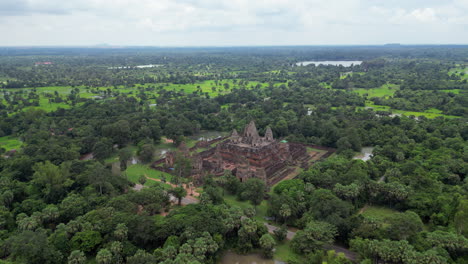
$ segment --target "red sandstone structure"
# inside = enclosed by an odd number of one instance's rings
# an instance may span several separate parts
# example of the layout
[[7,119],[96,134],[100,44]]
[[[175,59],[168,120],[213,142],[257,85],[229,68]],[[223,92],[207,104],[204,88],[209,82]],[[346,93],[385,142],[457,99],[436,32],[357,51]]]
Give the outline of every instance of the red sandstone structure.
[[[309,168],[309,161],[314,157],[307,153],[307,149],[305,145],[285,142],[286,141],[279,142],[273,138],[272,130],[268,127],[264,137],[259,136],[255,123],[252,120],[245,128],[241,136],[237,131],[233,130],[231,136],[208,142],[199,142],[199,145],[216,146],[202,152],[191,155],[190,151],[183,145],[179,149],[187,157],[191,157],[193,166],[192,175],[197,176],[201,176],[208,173],[215,175],[222,175],[226,170],[230,171],[241,181],[254,177],[262,179],[269,185],[273,185],[288,175],[295,171],[297,167]],[[167,167],[172,167],[174,163],[175,153],[168,153],[164,161]]]

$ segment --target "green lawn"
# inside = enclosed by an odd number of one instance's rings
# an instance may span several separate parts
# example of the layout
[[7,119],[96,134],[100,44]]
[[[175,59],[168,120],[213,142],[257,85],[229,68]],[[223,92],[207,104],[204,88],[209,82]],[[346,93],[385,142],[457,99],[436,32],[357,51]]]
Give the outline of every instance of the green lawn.
[[18,150],[22,146],[22,142],[18,139],[14,137],[10,136],[6,136],[4,137],[0,137],[0,148],[5,148],[7,152],[8,151],[14,149]]
[[[128,167],[125,173],[129,181],[133,182],[134,183],[138,183],[138,179],[143,175],[145,175],[151,178],[162,179],[162,176],[164,176],[168,182],[172,179],[172,175],[153,169],[146,165],[139,164],[135,164]],[[151,180],[147,180],[145,184],[145,186],[150,186],[154,185],[159,184],[158,182]],[[169,185],[165,184],[163,184],[169,187],[171,187]]]
[[340,79],[344,79],[348,77],[349,76],[356,75],[354,74],[359,75],[363,75],[366,73],[364,72],[347,72],[349,73],[345,73],[341,74]]
[[386,97],[393,96],[395,92],[399,89],[399,85],[389,84],[385,84],[378,88],[367,89],[363,88],[356,88],[352,90],[363,96],[366,94],[368,95],[367,98],[369,99],[375,97]]
[[290,246],[291,242],[288,240],[286,240],[282,242],[277,244],[275,253],[274,254],[274,258],[275,260],[279,260],[285,262],[292,262],[297,263],[297,261],[304,260],[302,256],[297,254],[292,250]]
[[468,81],[468,67],[456,67],[458,68],[453,68],[449,70],[448,74],[450,75],[454,74],[458,76],[461,76],[461,73],[465,73],[464,74],[462,77],[462,79],[467,79]]
[[366,106],[364,107],[357,107],[357,109],[363,109],[367,107],[371,108],[375,111],[386,111],[390,112],[394,114],[401,114],[407,116],[424,116],[427,118],[445,117],[446,118],[459,118],[461,117],[442,114],[442,111],[439,110],[434,108],[429,109],[424,112],[409,111],[403,110],[392,109],[388,106],[379,105],[375,105],[372,101],[366,101]]
[[448,93],[459,94],[461,89],[448,89],[444,90],[437,90],[439,91]]
[[375,219],[379,221],[385,221],[385,219],[395,214],[398,214],[399,212],[395,210],[389,208],[378,206],[370,206],[361,214],[365,217],[371,218]]

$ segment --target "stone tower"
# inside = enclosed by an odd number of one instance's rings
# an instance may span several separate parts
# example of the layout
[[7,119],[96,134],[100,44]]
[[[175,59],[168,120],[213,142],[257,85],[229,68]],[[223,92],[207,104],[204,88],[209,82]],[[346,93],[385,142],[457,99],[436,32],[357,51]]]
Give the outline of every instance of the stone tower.
[[265,140],[268,141],[272,141],[274,140],[272,131],[270,127],[267,127],[265,135]]
[[236,143],[239,143],[240,139],[241,139],[236,129],[233,129],[231,136],[231,140]]
[[246,127],[244,131],[244,137],[245,143],[249,144],[253,146],[256,146],[260,144],[261,140],[259,135],[254,121],[252,120]]

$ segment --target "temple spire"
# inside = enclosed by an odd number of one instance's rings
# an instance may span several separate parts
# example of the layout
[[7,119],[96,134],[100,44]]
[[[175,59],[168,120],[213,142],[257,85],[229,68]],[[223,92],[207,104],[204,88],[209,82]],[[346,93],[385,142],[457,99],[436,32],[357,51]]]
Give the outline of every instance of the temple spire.
[[245,137],[251,138],[255,140],[257,140],[259,137],[259,135],[254,121],[252,120],[247,126],[245,129],[244,134]]
[[270,127],[267,127],[265,135],[265,140],[269,141],[273,141],[274,140],[272,131]]

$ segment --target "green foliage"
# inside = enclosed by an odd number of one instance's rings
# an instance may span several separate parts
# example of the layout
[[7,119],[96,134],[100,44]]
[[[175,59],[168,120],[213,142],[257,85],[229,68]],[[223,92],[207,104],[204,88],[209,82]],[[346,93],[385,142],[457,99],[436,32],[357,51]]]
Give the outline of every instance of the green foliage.
[[42,231],[24,231],[10,237],[6,242],[6,244],[10,253],[10,257],[15,261],[26,263],[61,263],[62,255],[52,246],[48,243],[46,234]]
[[244,200],[248,200],[253,204],[251,205],[258,206],[263,201],[265,190],[266,192],[266,187],[265,182],[259,179],[255,178],[251,178],[241,184],[238,194],[239,197]]
[[102,238],[100,233],[95,231],[83,231],[75,234],[71,239],[72,248],[75,250],[80,250],[84,252],[91,252],[102,242]]
[[84,253],[83,252],[78,250],[75,250],[71,252],[68,258],[68,264],[82,264],[86,263],[86,258]]
[[[0,57],[0,167],[0,257],[6,261],[37,263],[82,263],[86,261],[108,263],[214,263],[222,249],[232,248],[245,253],[264,247],[267,254],[271,240],[263,223],[268,215],[277,223],[300,228],[293,242],[285,241],[276,247],[275,258],[292,263],[311,262],[346,263],[340,255],[322,252],[322,245],[335,239],[342,245],[349,241],[365,262],[410,263],[466,263],[466,236],[467,150],[468,130],[466,124],[466,66],[459,60],[468,56],[465,47],[410,47],[367,49],[344,47],[283,47],[279,48],[255,48],[204,50],[145,49],[144,53],[131,50],[23,49],[18,57],[12,50]],[[173,187],[148,179],[142,191],[132,190],[131,183],[138,183],[141,175],[174,183],[185,181],[201,184],[205,178],[192,178],[192,156],[208,149],[202,148],[178,154],[173,175],[152,169],[148,164],[126,165],[139,147],[144,162],[151,162],[155,157],[182,144],[181,149],[195,147],[200,130],[221,131],[223,135],[234,128],[238,130],[253,118],[260,127],[271,126],[276,139],[311,144],[307,148],[313,159],[296,179],[279,182],[269,194],[261,181],[253,180],[242,183],[230,172],[206,182],[201,191],[201,203],[171,208],[168,193]],[[313,58],[334,59],[329,56],[344,59],[361,58],[365,62],[351,67],[319,66],[291,66],[295,62]],[[374,147],[371,159],[366,161],[351,159],[362,146]],[[121,69],[108,69],[116,65],[141,65],[149,62],[164,62],[164,67]],[[33,66],[36,60],[57,62],[51,67]],[[176,237],[180,241],[163,249],[164,242]],[[301,257],[290,251],[291,243],[300,253],[313,252]],[[323,147],[336,148],[338,152],[329,157]],[[281,228],[276,234],[280,241],[287,229]],[[107,166],[118,161],[123,177],[119,177],[118,166]],[[175,190],[174,195],[183,196],[183,190]],[[14,147],[15,153],[5,153]],[[155,250],[152,255],[143,250]]]
[[299,253],[306,254],[314,252],[322,248],[323,244],[329,244],[333,242],[336,235],[337,235],[337,231],[336,227],[332,225],[325,222],[315,221],[311,221],[306,225],[305,229],[297,232],[291,243],[292,248]]
[[139,157],[140,160],[146,163],[153,161],[155,149],[153,145],[151,144],[144,144],[140,149],[138,153]]
[[260,246],[262,250],[263,255],[268,258],[272,258],[274,253],[273,250],[276,244],[276,243],[273,237],[269,234],[265,234],[259,239]]
[[179,206],[180,205],[181,205],[182,198],[184,198],[187,194],[187,192],[183,187],[179,186],[177,187],[176,187],[171,190],[170,191],[171,194],[174,195],[175,198],[177,198]]

